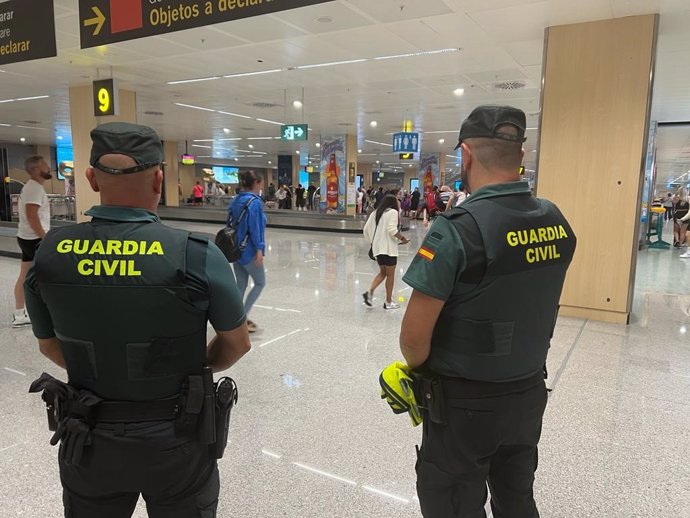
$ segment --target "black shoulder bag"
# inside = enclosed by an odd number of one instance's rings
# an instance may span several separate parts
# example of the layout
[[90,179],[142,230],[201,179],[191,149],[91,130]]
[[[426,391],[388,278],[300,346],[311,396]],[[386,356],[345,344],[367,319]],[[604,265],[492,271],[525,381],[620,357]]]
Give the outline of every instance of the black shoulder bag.
[[[376,225],[374,234],[372,238],[372,242],[368,253],[370,259],[375,261],[377,259],[376,258],[373,253],[373,241],[375,237],[379,222],[377,222]],[[376,213],[373,213],[373,217],[376,217]]]
[[236,262],[241,257],[242,253],[246,246],[247,241],[249,237],[249,228],[241,243],[237,243],[237,231],[242,220],[247,214],[249,205],[255,200],[253,198],[246,202],[241,211],[237,222],[235,223],[232,218],[232,212],[230,209],[226,226],[217,233],[215,239],[215,243],[225,256],[229,263]]

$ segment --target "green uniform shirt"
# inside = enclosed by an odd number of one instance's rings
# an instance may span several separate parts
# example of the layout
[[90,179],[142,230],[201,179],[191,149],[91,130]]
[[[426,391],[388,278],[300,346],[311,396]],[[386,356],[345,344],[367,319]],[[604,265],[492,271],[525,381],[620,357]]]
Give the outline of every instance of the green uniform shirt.
[[[208,312],[209,321],[216,331],[229,331],[237,328],[245,322],[244,306],[231,267],[220,250],[210,242],[206,245],[194,239],[190,239],[187,246],[186,261],[186,284],[189,290],[194,293],[193,301],[197,308]],[[34,334],[38,338],[47,339],[55,336],[52,320],[48,308],[42,300],[32,268],[28,273],[25,285],[26,305],[31,315]],[[158,222],[160,218],[154,213],[143,209],[112,206],[95,206],[85,213],[94,219],[115,222]]]
[[[454,225],[447,218],[439,217],[434,221],[427,234],[418,253],[413,260],[403,278],[406,283],[415,289],[429,296],[442,300],[448,300],[455,287],[455,283],[465,270],[468,260],[469,250],[483,249],[482,243],[469,242],[465,243]],[[475,200],[530,192],[529,182],[521,181],[514,182],[488,185],[471,194],[471,199]]]

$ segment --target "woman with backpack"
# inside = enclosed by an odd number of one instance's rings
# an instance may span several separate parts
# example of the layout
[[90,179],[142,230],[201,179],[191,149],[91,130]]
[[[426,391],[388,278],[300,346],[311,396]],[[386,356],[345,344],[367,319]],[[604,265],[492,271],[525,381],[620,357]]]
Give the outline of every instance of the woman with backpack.
[[[262,179],[253,171],[241,172],[239,177],[242,190],[234,199],[229,208],[229,216],[237,230],[237,242],[243,245],[242,255],[233,265],[238,287],[244,301],[246,315],[249,316],[250,311],[261,293],[266,283],[264,267],[266,218],[260,194],[262,187]],[[254,284],[245,301],[244,296],[250,276]],[[249,332],[255,332],[257,328],[256,324],[248,318],[247,323]]]

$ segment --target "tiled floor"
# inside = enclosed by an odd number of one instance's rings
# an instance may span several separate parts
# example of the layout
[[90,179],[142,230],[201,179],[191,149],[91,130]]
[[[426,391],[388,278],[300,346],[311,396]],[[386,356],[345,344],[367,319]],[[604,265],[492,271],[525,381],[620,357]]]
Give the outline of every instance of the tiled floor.
[[[397,343],[402,311],[383,311],[380,292],[377,307],[367,310],[360,299],[375,271],[361,237],[269,229],[268,285],[251,317],[261,328],[253,337],[254,349],[231,372],[240,387],[240,402],[233,416],[231,443],[220,465],[223,483],[219,516],[249,518],[306,517],[419,517],[415,496],[414,449],[421,430],[411,428],[405,416],[394,416],[379,398],[377,375],[382,367],[400,357]],[[690,325],[690,266],[673,251],[651,251],[641,253],[635,318],[629,327],[565,318],[559,320],[549,360],[553,391],[545,417],[536,494],[543,518],[690,517],[690,338],[686,332]],[[27,395],[28,383],[43,371],[61,374],[39,354],[30,330],[15,330],[2,323],[0,349],[0,516],[60,517],[62,511],[55,456],[40,398]],[[0,311],[9,316],[17,261],[0,258]],[[407,267],[423,232],[411,229],[412,244],[402,248],[400,271]],[[405,300],[411,291],[398,279],[396,293]],[[212,233],[214,227],[192,226]],[[146,516],[141,507],[134,516]]]

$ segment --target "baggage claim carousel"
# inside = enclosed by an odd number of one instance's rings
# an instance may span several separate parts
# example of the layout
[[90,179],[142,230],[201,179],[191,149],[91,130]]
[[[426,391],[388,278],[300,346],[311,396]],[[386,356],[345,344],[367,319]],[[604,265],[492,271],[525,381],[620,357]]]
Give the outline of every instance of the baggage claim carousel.
[[[298,230],[309,232],[317,231],[356,234],[361,234],[366,220],[361,217],[328,215],[315,212],[302,212],[294,210],[277,210],[265,209],[269,228],[276,228]],[[163,221],[207,224],[219,228],[225,223],[227,215],[227,208],[199,207],[158,207],[158,213]],[[19,258],[21,254],[16,239],[17,221],[11,222],[0,222],[0,256]],[[74,224],[74,222],[59,220],[52,220],[50,224],[54,227]]]

